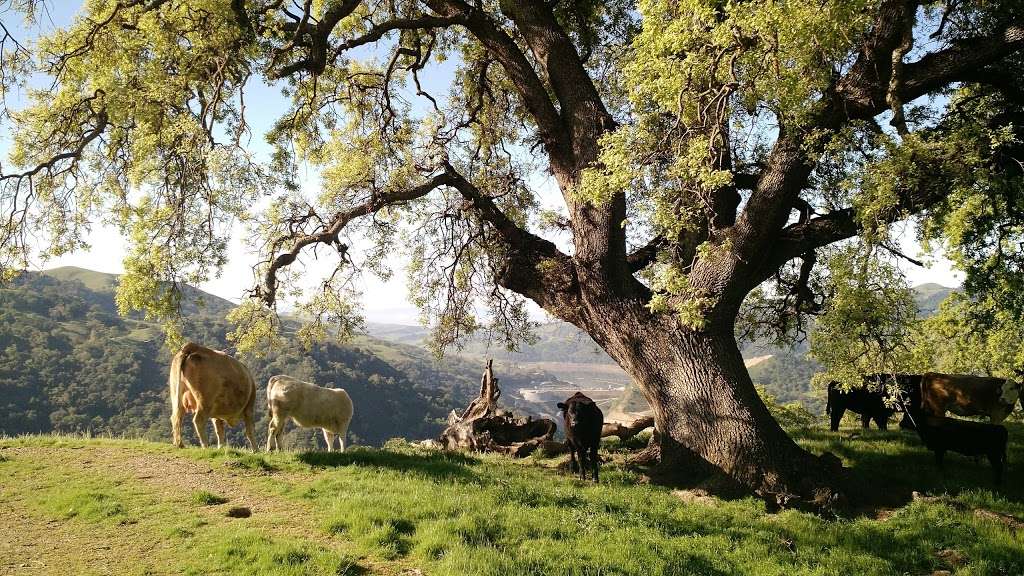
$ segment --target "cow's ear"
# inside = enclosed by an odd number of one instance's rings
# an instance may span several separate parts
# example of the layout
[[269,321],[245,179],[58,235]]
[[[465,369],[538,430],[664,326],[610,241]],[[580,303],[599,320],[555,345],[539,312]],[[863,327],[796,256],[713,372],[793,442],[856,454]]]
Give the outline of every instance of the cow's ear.
[[564,410],[568,407],[567,406],[564,402],[560,402],[556,404],[558,408]]

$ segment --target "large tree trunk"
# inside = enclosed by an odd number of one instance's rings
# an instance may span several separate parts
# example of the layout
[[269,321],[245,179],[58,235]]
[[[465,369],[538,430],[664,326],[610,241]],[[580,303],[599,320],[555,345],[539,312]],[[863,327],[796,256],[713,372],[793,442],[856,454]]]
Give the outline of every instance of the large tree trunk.
[[830,454],[816,456],[799,447],[773,418],[755,390],[734,337],[732,323],[727,321],[695,331],[659,323],[655,326],[631,323],[620,318],[603,325],[601,343],[634,379],[653,408],[662,465],[680,472],[692,472],[689,467],[703,468],[700,472],[719,472],[772,502],[787,506],[829,507],[840,500],[844,476],[838,459]]

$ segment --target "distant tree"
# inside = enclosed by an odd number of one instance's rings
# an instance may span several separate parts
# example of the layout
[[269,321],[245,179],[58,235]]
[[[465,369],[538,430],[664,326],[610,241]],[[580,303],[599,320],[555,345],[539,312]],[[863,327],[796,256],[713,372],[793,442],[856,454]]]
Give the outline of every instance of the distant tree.
[[[1017,1],[936,4],[902,0],[720,2],[716,0],[591,1],[337,0],[91,0],[69,28],[8,51],[3,86],[29,86],[29,104],[10,116],[14,138],[10,162],[4,166],[0,246],[9,270],[24,261],[29,230],[49,231],[49,254],[80,247],[89,222],[101,216],[120,225],[132,243],[118,297],[121,308],[167,317],[179,306],[179,283],[204,281],[224,265],[231,222],[245,219],[248,243],[262,255],[251,297],[232,314],[238,346],[252,348],[276,335],[278,302],[296,296],[301,261],[334,253],[339,266],[318,287],[295,298],[308,319],[303,336],[350,333],[358,321],[351,280],[361,269],[388,275],[387,255],[403,248],[412,258],[410,285],[441,349],[480,327],[496,329],[512,345],[530,330],[524,299],[583,329],[635,379],[655,413],[664,464],[718,469],[759,493],[827,498],[841,481],[828,464],[798,447],[774,420],[752,385],[734,336],[737,318],[784,337],[803,329],[802,315],[829,310],[828,299],[867,295],[874,263],[895,253],[888,225],[917,214],[924,238],[946,245],[963,268],[987,261],[988,283],[968,283],[969,291],[1008,296],[1020,280],[1020,163],[1022,115],[1022,7]],[[247,150],[252,114],[268,114],[253,97],[265,82],[287,97],[268,136],[273,156],[266,161]],[[902,317],[860,317],[848,303],[839,307],[851,322],[883,323],[857,330],[865,355],[885,348],[870,342]],[[303,194],[297,181],[303,163],[320,171],[319,191]],[[365,258],[356,263],[349,245],[365,240]],[[561,193],[562,205],[548,210],[549,187]],[[832,255],[828,246],[860,236],[860,240]],[[829,269],[846,271],[828,291]],[[38,2],[7,3],[30,11]]]

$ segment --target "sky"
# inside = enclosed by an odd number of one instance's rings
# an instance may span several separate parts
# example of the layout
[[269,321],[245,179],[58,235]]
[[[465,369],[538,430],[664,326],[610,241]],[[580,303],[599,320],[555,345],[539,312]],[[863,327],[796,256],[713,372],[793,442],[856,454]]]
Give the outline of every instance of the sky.
[[[403,260],[397,255],[391,263],[395,273],[389,281],[383,281],[368,273],[362,280],[362,307],[366,321],[380,323],[417,324],[419,311],[409,303]],[[89,238],[91,249],[61,256],[45,262],[35,261],[30,268],[37,270],[65,266],[75,266],[115,274],[123,273],[122,261],[126,251],[126,244],[116,230],[96,223]],[[198,286],[209,293],[237,302],[252,285],[253,279],[251,269],[257,258],[239,239],[241,228],[237,225],[231,244],[228,263],[218,276]],[[906,262],[900,264],[912,285],[932,282],[948,286],[959,286],[962,277],[952,271],[948,261],[934,255],[922,255],[913,238],[913,226],[905,225],[899,229],[900,244],[904,253],[931,261],[930,267],[922,268]],[[269,150],[261,135],[284,108],[284,101],[278,90],[264,85],[254,85],[246,94],[247,105],[254,134],[249,147],[259,155],[269,154]],[[49,17],[43,16],[40,26],[43,31],[68,24],[81,3],[70,0],[51,1]],[[449,62],[438,69],[428,70],[424,77],[429,89],[432,84],[435,93],[446,94],[453,64]],[[306,173],[303,178],[305,186],[316,187],[316,173]],[[543,204],[550,204],[551,183],[540,182],[540,189],[549,189]],[[532,316],[539,321],[547,318],[539,308],[534,307]],[[6,145],[0,140],[0,154],[6,155]],[[38,34],[39,30],[27,30],[27,34]]]

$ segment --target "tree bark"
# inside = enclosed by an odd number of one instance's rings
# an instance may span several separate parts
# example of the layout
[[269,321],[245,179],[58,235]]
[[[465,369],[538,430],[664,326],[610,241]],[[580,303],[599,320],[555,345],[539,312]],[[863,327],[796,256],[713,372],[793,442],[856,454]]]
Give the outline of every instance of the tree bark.
[[838,504],[843,498],[845,476],[837,458],[830,454],[815,456],[797,445],[773,418],[756,392],[735,339],[731,320],[712,321],[701,331],[680,328],[675,322],[652,318],[643,322],[619,318],[601,323],[599,342],[634,379],[653,409],[662,467],[684,475],[719,473],[774,504],[822,509]]

